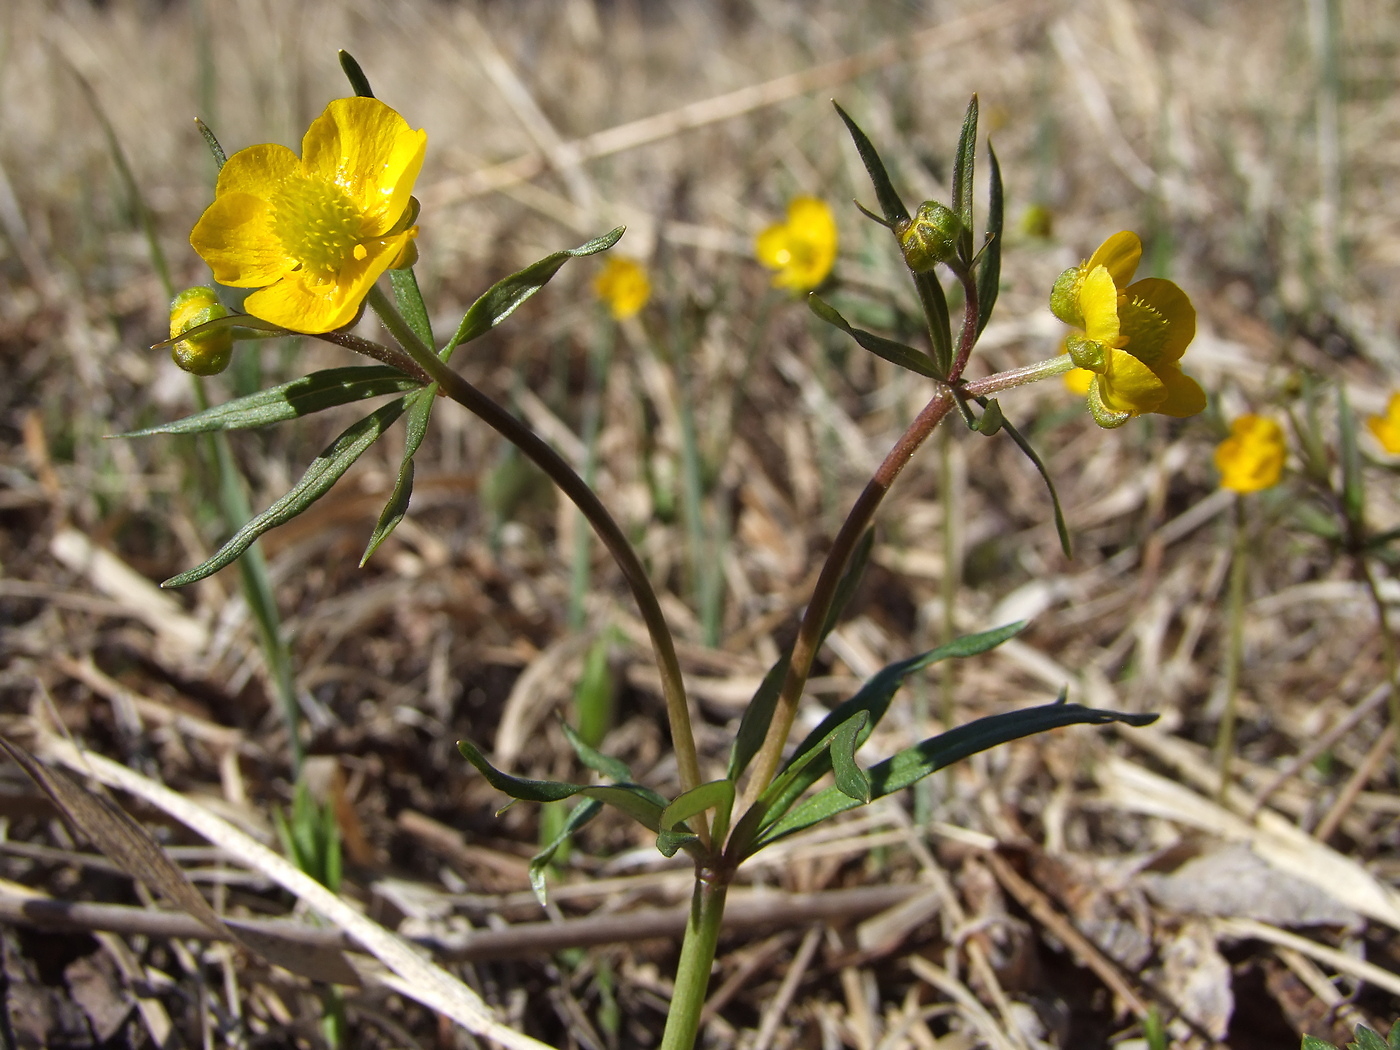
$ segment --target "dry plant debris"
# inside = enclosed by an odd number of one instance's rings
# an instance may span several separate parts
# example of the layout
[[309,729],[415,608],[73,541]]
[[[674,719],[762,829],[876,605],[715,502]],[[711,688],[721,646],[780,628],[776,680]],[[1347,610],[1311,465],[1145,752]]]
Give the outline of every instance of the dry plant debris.
[[[870,748],[882,755],[955,721],[1070,695],[1092,705],[1163,714],[1153,730],[1069,730],[979,756],[930,784],[758,856],[730,912],[703,1032],[713,1047],[1138,1047],[1154,1010],[1179,1047],[1292,1047],[1305,1031],[1342,1046],[1359,1022],[1384,1033],[1400,1014],[1400,810],[1384,641],[1355,564],[1289,521],[1286,495],[1254,502],[1231,788],[1222,792],[1209,748],[1223,709],[1231,497],[1218,490],[1210,455],[1231,417],[1294,403],[1300,374],[1345,387],[1357,413],[1380,413],[1399,380],[1399,12],[1393,0],[1315,0],[1307,5],[935,0],[904,4],[369,3],[8,4],[0,92],[0,240],[0,734],[52,762],[59,795],[130,814],[120,847],[88,825],[80,842],[17,765],[0,770],[0,916],[5,1038],[17,1046],[316,1046],[324,999],[293,961],[340,965],[353,1046],[479,1046],[450,1016],[508,1043],[607,1048],[656,1044],[687,874],[608,816],[586,827],[555,877],[547,913],[527,890],[539,812],[502,803],[452,747],[469,734],[520,776],[578,775],[559,728],[598,632],[567,623],[577,520],[478,424],[443,405],[407,520],[362,571],[353,567],[397,468],[391,452],[368,454],[345,485],[264,541],[323,791],[340,827],[347,865],[338,905],[280,877],[271,812],[292,802],[286,734],[234,569],[174,594],[153,584],[207,557],[221,536],[198,445],[102,439],[190,411],[189,391],[160,352],[166,305],[84,79],[127,154],[179,280],[198,273],[181,237],[208,198],[210,170],[190,117],[199,112],[227,143],[288,139],[343,86],[326,41],[352,49],[386,97],[453,149],[430,156],[419,187],[434,226],[419,239],[431,301],[465,304],[503,272],[618,222],[683,330],[701,445],[714,459],[713,513],[728,521],[718,643],[706,645],[681,515],[664,498],[682,440],[678,387],[638,321],[623,324],[602,391],[596,484],[641,542],[701,711],[700,755],[715,768],[744,701],[794,631],[811,569],[861,476],[919,403],[908,382],[769,293],[751,241],[795,193],[869,196],[827,97],[880,133],[905,184],[937,197],[951,118],[977,90],[1009,183],[1001,313],[981,345],[997,368],[1046,357],[1062,333],[1043,303],[1051,281],[1114,228],[1138,228],[1202,314],[1192,362],[1217,405],[1197,420],[1140,419],[1106,438],[1058,386],[1004,401],[1047,458],[1076,540],[1074,561],[1060,555],[1040,482],[1008,445],[963,432],[915,461],[892,495],[868,577],[807,695],[812,719],[882,665],[939,643],[950,572],[959,630],[1033,618],[1017,642],[908,688]],[[463,367],[578,463],[595,315],[582,263],[529,306],[531,322],[479,341]],[[661,790],[673,785],[654,670],[625,590],[596,551],[584,623],[614,626],[615,719],[605,745]],[[279,494],[335,430],[336,418],[239,436],[234,449],[257,507]],[[873,326],[903,324],[894,260],[852,208],[837,205],[842,286],[865,294]],[[342,360],[310,341],[245,353],[217,395]],[[1368,522],[1378,532],[1400,525],[1393,459],[1369,444]],[[167,860],[133,881],[119,857],[155,844]],[[1400,589],[1388,574],[1378,587],[1393,616]],[[151,892],[181,900],[194,919],[156,905]],[[942,543],[951,505],[954,565]]]

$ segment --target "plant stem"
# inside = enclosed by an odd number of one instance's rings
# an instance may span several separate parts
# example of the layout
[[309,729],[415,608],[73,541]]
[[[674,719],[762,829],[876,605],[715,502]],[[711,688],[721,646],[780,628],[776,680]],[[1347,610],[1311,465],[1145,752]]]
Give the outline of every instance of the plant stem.
[[697,876],[675,981],[673,995],[660,1050],[691,1050],[697,1038],[701,1014],[705,1001],[723,915],[728,883],[713,877],[713,872],[700,871]]
[[[681,672],[673,641],[655,593],[641,563],[620,527],[593,491],[552,447],[523,423],[449,367],[419,339],[383,291],[376,286],[369,291],[368,301],[397,341],[444,394],[471,411],[518,448],[550,477],[588,520],[621,569],[649,631],[656,654],[682,791],[691,789],[700,783],[697,755]],[[708,844],[708,827],[703,816],[696,819],[697,833]]]
[[1228,602],[1228,630],[1225,666],[1225,692],[1224,707],[1217,733],[1216,746],[1217,767],[1219,778],[1216,800],[1223,801],[1227,795],[1231,762],[1233,758],[1236,705],[1243,644],[1243,608],[1248,556],[1247,522],[1243,500],[1236,496],[1234,511],[1234,534]]

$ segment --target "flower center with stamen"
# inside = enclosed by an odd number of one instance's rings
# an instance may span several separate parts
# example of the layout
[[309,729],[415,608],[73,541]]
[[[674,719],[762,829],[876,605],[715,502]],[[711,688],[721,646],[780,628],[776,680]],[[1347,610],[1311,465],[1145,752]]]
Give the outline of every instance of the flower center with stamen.
[[299,267],[320,280],[335,280],[351,258],[363,259],[367,253],[361,242],[364,238],[364,216],[351,198],[335,184],[319,179],[293,179],[272,200],[272,230],[281,241],[288,256],[296,260]]

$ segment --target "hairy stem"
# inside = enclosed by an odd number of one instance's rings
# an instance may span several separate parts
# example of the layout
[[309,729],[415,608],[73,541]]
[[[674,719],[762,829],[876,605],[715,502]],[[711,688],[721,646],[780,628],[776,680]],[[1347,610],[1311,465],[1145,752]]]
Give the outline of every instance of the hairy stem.
[[[385,294],[377,286],[369,292],[369,303],[416,364],[445,394],[483,420],[531,459],[566,495],[590,523],[623,573],[648,629],[656,655],[682,790],[690,790],[700,783],[697,755],[683,682],[674,643],[657,598],[639,558],[619,526],[597,496],[560,455],[527,426],[445,364],[414,333]],[[703,815],[695,821],[702,841],[709,841]]]

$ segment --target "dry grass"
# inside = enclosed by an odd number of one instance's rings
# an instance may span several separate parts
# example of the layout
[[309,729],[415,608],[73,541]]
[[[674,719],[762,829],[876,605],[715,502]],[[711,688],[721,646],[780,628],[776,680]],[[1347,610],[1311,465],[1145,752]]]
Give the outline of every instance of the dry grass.
[[[65,731],[269,840],[271,810],[290,801],[286,741],[233,571],[154,606],[132,577],[94,572],[83,539],[152,581],[198,563],[220,536],[205,463],[184,439],[101,440],[190,410],[189,385],[150,344],[164,333],[164,295],[78,73],[92,84],[131,161],[180,284],[206,279],[183,237],[208,198],[211,168],[190,117],[201,110],[228,148],[297,134],[343,86],[333,48],[353,51],[383,97],[429,133],[419,274],[441,330],[493,279],[625,221],[624,253],[648,260],[659,290],[645,325],[623,328],[605,389],[599,491],[639,541],[671,616],[702,712],[701,759],[719,771],[743,701],[793,632],[816,563],[859,484],[926,395],[788,302],[772,302],[748,245],[792,193],[872,197],[826,98],[836,96],[880,145],[910,197],[943,196],[962,106],[977,91],[1009,184],[1005,287],[980,359],[998,369],[1052,354],[1059,334],[1043,303],[1054,276],[1120,227],[1143,232],[1153,267],[1189,289],[1203,322],[1188,362],[1220,407],[1182,424],[1153,416],[1106,434],[1055,384],[1002,398],[1047,458],[1076,538],[1074,561],[1059,554],[1042,485],[1009,443],[957,432],[949,450],[961,567],[956,621],[966,631],[1033,615],[1019,641],[958,668],[949,687],[957,721],[1052,698],[1062,684],[1091,704],[1164,715],[1151,731],[1067,731],[987,753],[934,780],[932,787],[758,859],[746,881],[789,893],[910,887],[908,899],[840,898],[848,920],[766,904],[721,944],[710,1046],[1126,1047],[1148,1006],[1174,1016],[1178,1045],[1264,1048],[1400,1017],[1400,806],[1386,728],[1384,643],[1353,564],[1291,522],[1303,482],[1254,498],[1236,793],[1218,801],[1208,750],[1220,712],[1230,515],[1209,464],[1225,417],[1295,405],[1302,374],[1345,385],[1359,412],[1379,411],[1398,374],[1400,11],[1392,0],[1336,0],[1338,74],[1323,75],[1305,7],[1268,3],[960,3],[332,3],[97,3],[7,4],[0,15],[0,422],[1,726],[16,740]],[[265,541],[313,734],[310,749],[347,841],[347,897],[436,952],[513,1025],[557,1046],[652,1046],[663,1019],[675,944],[639,920],[682,899],[687,881],[632,828],[607,817],[589,826],[556,885],[553,918],[595,917],[605,944],[571,931],[525,955],[509,930],[473,949],[463,930],[542,919],[524,884],[538,812],[501,803],[451,746],[469,735],[525,776],[579,775],[553,716],[566,708],[588,639],[566,628],[575,520],[489,431],[444,403],[422,454],[412,516],[363,572],[354,567],[397,464],[397,436],[369,453],[329,497]],[[46,933],[3,930],[7,1000],[19,1045],[140,1046],[157,1005],[172,1019],[171,1045],[313,1046],[321,1007],[311,985],[229,947],[170,936]],[[870,578],[825,654],[810,717],[884,663],[937,643],[944,617],[940,454],[930,446],[890,497]],[[568,451],[577,441],[588,351],[602,330],[580,262],[459,364]],[[682,518],[665,507],[679,442],[676,382],[648,346],[655,337],[685,352],[703,445],[715,455],[711,513],[730,520],[720,645],[702,646]],[[63,900],[139,906],[144,892],[71,837],[16,768],[4,780],[0,875]],[[606,745],[662,792],[673,786],[654,674],[626,592],[599,552],[587,621],[621,625],[616,726]],[[883,232],[841,206],[843,305],[866,300],[870,326],[897,324],[912,305]],[[335,415],[234,438],[255,506],[266,506],[349,417]],[[471,1040],[393,992],[370,986],[348,994],[353,1046],[463,1046]],[[283,915],[289,898],[171,826],[160,832],[229,915]],[[343,362],[337,351],[313,343],[246,351],[217,394]],[[913,685],[866,750],[873,759],[929,734],[943,686],[937,676]],[[1371,466],[1367,515],[1377,531],[1400,523],[1394,471]],[[1050,209],[1054,237],[1033,237],[1017,224],[1031,204]],[[203,45],[216,75],[211,105],[199,88]],[[912,33],[943,23],[959,44]],[[1304,751],[1337,725],[1320,758]]]

